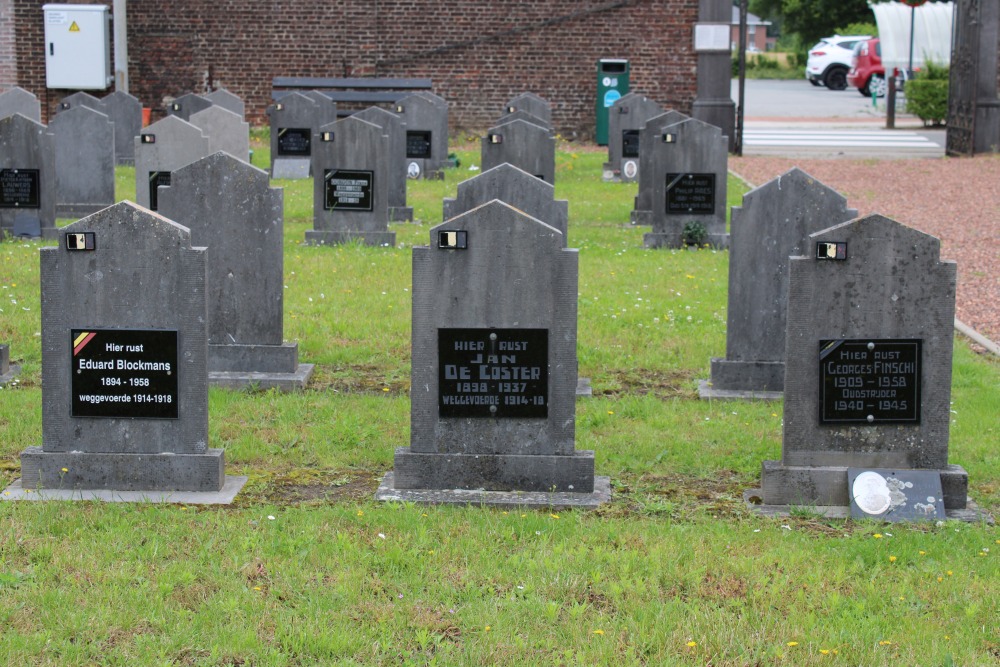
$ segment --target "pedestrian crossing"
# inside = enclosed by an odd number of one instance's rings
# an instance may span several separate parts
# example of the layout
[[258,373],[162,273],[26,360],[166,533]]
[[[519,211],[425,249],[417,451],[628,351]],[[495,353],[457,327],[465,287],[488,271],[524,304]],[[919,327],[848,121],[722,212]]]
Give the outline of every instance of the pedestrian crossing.
[[944,154],[943,147],[924,134],[910,131],[875,130],[781,129],[745,129],[743,137],[744,154],[780,154],[784,153],[849,154],[883,155],[889,157],[902,155],[925,156],[939,156]]

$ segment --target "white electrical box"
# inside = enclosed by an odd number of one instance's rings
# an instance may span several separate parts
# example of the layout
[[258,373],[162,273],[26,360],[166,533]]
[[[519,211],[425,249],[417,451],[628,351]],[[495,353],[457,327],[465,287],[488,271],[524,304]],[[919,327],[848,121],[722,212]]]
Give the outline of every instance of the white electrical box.
[[111,37],[109,8],[105,5],[47,4],[43,6],[44,14],[46,85],[49,89],[100,90],[107,89],[113,81],[111,66]]

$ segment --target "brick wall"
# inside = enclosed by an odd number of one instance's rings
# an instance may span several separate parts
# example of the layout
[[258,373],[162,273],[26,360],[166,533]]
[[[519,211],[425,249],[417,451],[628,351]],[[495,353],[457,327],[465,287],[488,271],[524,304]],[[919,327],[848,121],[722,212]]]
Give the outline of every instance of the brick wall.
[[[161,110],[165,99],[189,91],[204,92],[209,85],[226,88],[246,100],[249,122],[263,125],[273,76],[366,76],[431,78],[435,92],[449,100],[453,128],[487,128],[511,96],[533,90],[551,102],[555,127],[566,136],[592,137],[598,57],[625,57],[631,61],[631,87],[667,106],[689,113],[694,99],[697,60],[692,50],[693,25],[697,17],[698,0],[508,0],[500,4],[473,0],[201,0],[130,0],[128,4],[130,90],[147,106]],[[45,99],[42,0],[0,0],[15,7],[19,84],[39,96],[50,109],[68,91],[50,91]]]
[[15,42],[13,4],[13,0],[0,0],[0,90],[17,85],[17,71],[15,57]]

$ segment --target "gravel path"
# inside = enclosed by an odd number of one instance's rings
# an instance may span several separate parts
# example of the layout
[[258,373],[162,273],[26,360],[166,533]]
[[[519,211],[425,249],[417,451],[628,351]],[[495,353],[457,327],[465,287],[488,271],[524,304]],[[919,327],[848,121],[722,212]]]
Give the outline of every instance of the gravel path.
[[1000,342],[1000,155],[989,155],[972,158],[918,159],[893,160],[807,159],[776,157],[730,157],[729,169],[754,186],[760,185],[796,166],[848,198],[848,206],[858,209],[859,215],[878,213],[939,238],[942,244],[941,259],[956,260],[958,267],[957,318],[995,342]]

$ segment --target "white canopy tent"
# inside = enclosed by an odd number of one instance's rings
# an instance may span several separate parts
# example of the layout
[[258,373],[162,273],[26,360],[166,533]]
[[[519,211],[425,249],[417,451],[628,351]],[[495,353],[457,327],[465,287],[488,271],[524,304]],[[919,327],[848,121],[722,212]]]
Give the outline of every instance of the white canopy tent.
[[913,66],[919,70],[929,61],[942,65],[950,65],[952,33],[953,2],[928,2],[914,10],[900,2],[870,3],[879,31],[882,63],[887,73],[896,68],[904,72],[909,66],[911,13],[914,21]]

